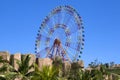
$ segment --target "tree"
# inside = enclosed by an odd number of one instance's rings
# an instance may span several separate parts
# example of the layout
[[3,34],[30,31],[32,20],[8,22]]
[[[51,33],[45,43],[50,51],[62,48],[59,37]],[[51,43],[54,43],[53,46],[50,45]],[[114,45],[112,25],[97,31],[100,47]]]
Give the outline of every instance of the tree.
[[35,72],[31,80],[58,80],[59,70],[59,69],[53,66],[43,66],[41,70],[40,71],[38,67],[35,63]]
[[30,71],[33,67],[34,69],[34,65],[32,64],[31,66],[29,63],[30,59],[31,59],[29,55],[23,57],[21,57],[21,61],[17,60],[17,63],[19,67],[18,70],[13,71],[17,73],[15,76],[15,77],[20,79],[23,80],[30,80],[30,79],[32,76],[34,72],[35,71]]
[[82,73],[82,68],[80,66],[77,62],[73,62],[72,64],[71,62],[71,67],[70,72],[68,78],[68,80],[80,80],[80,76],[81,78],[83,71]]
[[11,72],[15,69],[10,65],[8,60],[4,60],[0,55],[0,63],[2,66],[0,68],[0,80],[14,80],[15,78],[13,77],[17,74],[13,72]]
[[90,63],[89,65],[90,69],[91,67],[92,69],[90,74],[93,80],[102,80],[106,78],[106,77],[110,75],[109,71],[108,73],[109,64],[107,63],[103,64],[99,62],[96,60],[95,61]]

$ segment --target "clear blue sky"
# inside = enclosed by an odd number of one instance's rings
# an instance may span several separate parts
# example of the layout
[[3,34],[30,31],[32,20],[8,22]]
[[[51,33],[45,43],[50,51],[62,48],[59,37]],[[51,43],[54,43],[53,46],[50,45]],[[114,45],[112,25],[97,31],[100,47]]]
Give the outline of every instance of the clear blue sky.
[[0,51],[8,51],[12,54],[16,53],[17,52],[26,53],[31,52],[29,53],[34,53],[34,49],[35,39],[38,29],[41,23],[44,18],[51,10],[57,6],[62,5],[70,5],[74,7],[80,14],[83,20],[85,29],[85,47],[84,51],[82,55],[82,59],[84,60],[85,64],[86,65],[92,61],[96,59],[99,61],[104,62],[102,63],[113,61],[116,63],[120,63],[120,15],[120,0],[72,0],[1,0],[0,3]]

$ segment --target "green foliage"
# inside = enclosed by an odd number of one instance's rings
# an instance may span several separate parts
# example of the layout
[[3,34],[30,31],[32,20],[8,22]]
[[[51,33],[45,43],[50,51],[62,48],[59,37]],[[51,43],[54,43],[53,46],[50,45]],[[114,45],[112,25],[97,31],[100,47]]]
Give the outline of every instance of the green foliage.
[[35,66],[35,73],[32,78],[31,80],[58,80],[59,70],[59,69],[56,68],[58,67],[50,66],[43,66],[41,71],[40,69],[39,71],[39,68],[36,64]]
[[34,71],[30,72],[29,70],[35,67],[34,66],[33,63],[31,66],[29,63],[30,59],[31,59],[29,55],[27,55],[23,57],[22,56],[21,61],[17,60],[17,63],[19,67],[17,71],[15,72],[17,73],[16,78],[19,78],[23,80],[28,80],[33,76],[31,75],[35,72]]
[[120,68],[115,68],[113,69],[107,69],[108,72],[120,75]]
[[3,59],[4,58],[0,57],[0,62],[2,66],[0,68],[0,80],[14,80],[15,78],[14,79],[15,74],[16,73],[12,72],[14,68],[10,65],[8,61]]
[[[18,70],[16,70],[11,66],[7,60],[3,60],[0,56],[0,62],[2,65],[0,68],[0,80],[15,80],[16,78],[22,80],[105,80],[105,77],[108,76],[112,75],[114,80],[120,80],[120,68],[112,68],[113,64],[114,64],[113,62],[109,63],[102,64],[96,60],[95,61],[90,63],[89,66],[92,69],[90,70],[85,70],[82,68],[80,66],[77,62],[72,63],[70,69],[70,71],[69,69],[67,73],[65,69],[64,68],[64,64],[63,66],[62,59],[60,57],[56,57],[53,61],[53,65],[51,66],[43,66],[42,69],[39,69],[38,65],[34,63],[34,65],[32,64],[31,66],[29,63],[30,59],[29,55],[27,55],[22,57],[21,61],[17,60],[17,63],[19,67]],[[33,67],[34,71],[30,71]],[[110,80],[109,78],[108,80]]]
[[4,60],[1,55],[0,57],[0,63],[9,63],[9,61],[8,60]]
[[62,68],[63,65],[61,57],[57,57],[59,56],[55,57],[55,59],[54,59],[52,64],[53,64],[54,67],[58,67],[59,69]]

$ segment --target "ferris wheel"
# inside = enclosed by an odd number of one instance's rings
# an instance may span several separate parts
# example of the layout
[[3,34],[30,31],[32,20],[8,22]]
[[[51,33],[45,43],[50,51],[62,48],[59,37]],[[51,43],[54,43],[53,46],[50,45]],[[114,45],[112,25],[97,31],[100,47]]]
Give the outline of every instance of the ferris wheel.
[[78,61],[80,59],[84,45],[84,29],[81,18],[75,9],[70,6],[66,6],[68,5],[64,6],[59,6],[54,9],[50,12],[48,16],[47,15],[41,24],[41,26],[39,28],[36,39],[35,45],[35,49],[36,57],[39,58],[44,58],[49,57],[47,58],[54,59],[58,56],[62,58],[63,61],[71,61],[69,62]]

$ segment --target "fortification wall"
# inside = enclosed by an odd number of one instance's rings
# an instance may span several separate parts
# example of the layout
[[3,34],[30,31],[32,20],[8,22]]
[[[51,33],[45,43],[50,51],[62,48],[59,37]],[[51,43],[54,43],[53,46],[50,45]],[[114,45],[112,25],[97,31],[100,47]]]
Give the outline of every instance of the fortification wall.
[[[24,54],[19,53],[11,54],[10,56],[10,53],[5,51],[0,51],[0,56],[5,60],[6,60],[13,66],[15,70],[18,70],[19,67],[17,63],[17,60],[21,61],[21,58],[27,55],[30,55],[31,58],[29,63],[30,65],[35,62],[38,66],[40,70],[43,66],[47,65],[48,66],[52,66],[52,62],[53,62],[51,59],[47,58],[36,58],[34,54],[30,53]],[[72,65],[68,62],[64,62],[65,66],[66,69],[70,67]],[[82,67],[84,67],[84,65],[83,61],[78,61],[78,64]],[[35,69],[31,69],[30,71],[34,70]],[[1,64],[0,64],[1,67],[3,65]]]

